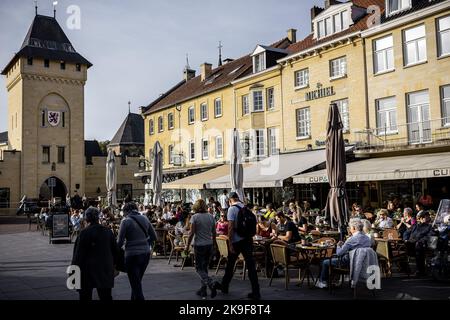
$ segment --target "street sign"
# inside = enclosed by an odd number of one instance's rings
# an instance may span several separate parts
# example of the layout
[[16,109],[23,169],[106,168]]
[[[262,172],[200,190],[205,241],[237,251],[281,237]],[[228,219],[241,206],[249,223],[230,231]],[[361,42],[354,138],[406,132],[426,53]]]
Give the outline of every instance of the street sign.
[[49,178],[48,181],[48,186],[52,188],[55,187],[56,187],[56,179],[54,178]]

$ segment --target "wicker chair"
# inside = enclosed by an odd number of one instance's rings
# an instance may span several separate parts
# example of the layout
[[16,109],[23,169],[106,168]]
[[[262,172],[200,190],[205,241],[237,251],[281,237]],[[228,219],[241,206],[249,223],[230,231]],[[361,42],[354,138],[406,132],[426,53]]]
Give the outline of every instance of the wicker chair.
[[168,264],[170,264],[171,260],[171,259],[175,253],[176,259],[177,262],[178,260],[179,254],[184,251],[184,246],[182,245],[176,245],[175,243],[176,237],[173,233],[169,232],[168,231],[168,236],[171,246],[171,250],[169,255]]
[[285,271],[285,289],[288,290],[288,285],[290,280],[289,273],[289,269],[298,269],[298,278],[300,282],[301,270],[303,269],[304,265],[301,260],[297,259],[294,262],[290,257],[288,251],[288,247],[285,245],[272,243],[270,246],[273,262],[274,263],[269,283],[269,286],[271,286],[275,270],[279,266],[284,267]]

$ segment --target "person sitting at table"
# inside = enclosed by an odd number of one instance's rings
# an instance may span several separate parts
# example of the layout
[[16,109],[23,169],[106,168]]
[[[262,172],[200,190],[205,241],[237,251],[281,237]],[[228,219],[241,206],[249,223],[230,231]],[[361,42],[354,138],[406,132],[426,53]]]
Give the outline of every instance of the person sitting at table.
[[256,232],[256,235],[265,238],[270,238],[272,233],[272,232],[275,228],[268,220],[264,218],[265,217],[261,215],[257,218],[258,220]]
[[226,216],[224,212],[220,212],[220,217],[216,224],[216,234],[219,235],[223,235],[228,236],[228,222]]
[[71,216],[70,220],[74,231],[77,231],[81,229],[81,218],[78,210],[74,210]]
[[425,275],[425,253],[427,248],[428,238],[432,233],[432,229],[430,215],[428,211],[424,211],[417,215],[417,223],[410,229],[405,232],[404,237],[405,242],[408,256],[415,256],[416,260],[416,276],[421,277]]
[[352,218],[355,218],[366,219],[366,218],[364,214],[361,206],[356,204],[353,209],[352,214]]
[[301,208],[298,208],[298,209],[295,216],[294,217],[294,221],[298,228],[298,232],[299,231],[302,233],[307,233],[308,229],[308,221],[306,217],[304,217],[303,213],[301,210]]
[[273,205],[271,204],[267,204],[266,207],[266,213],[264,214],[264,218],[270,221],[271,220],[275,218],[276,213],[273,208]]
[[365,219],[361,219],[361,220],[363,224],[363,231],[366,236],[371,240],[372,246],[374,246],[376,242],[375,241],[374,233],[372,230],[371,224],[369,220]]
[[175,226],[174,231],[175,238],[174,243],[177,247],[179,244],[180,246],[183,241],[183,235],[188,233],[190,229],[190,214],[184,213],[183,213],[181,217]]
[[405,207],[403,212],[403,216],[399,224],[397,224],[396,229],[397,229],[399,233],[401,238],[403,238],[403,236],[407,230],[411,229],[414,224],[415,226],[416,220],[412,215],[413,215],[413,211],[410,207]]
[[382,229],[386,229],[393,228],[394,226],[393,220],[388,215],[388,210],[384,209],[381,209],[379,213],[379,217],[378,218],[375,222],[375,224],[378,228]]
[[416,220],[418,215],[419,216],[424,210],[424,205],[422,203],[418,202],[417,202],[415,206],[416,212]]
[[290,244],[293,243],[299,242],[301,239],[297,226],[288,218],[287,218],[283,212],[279,212],[276,214],[277,228],[277,235],[272,239],[277,240],[281,240],[286,242]]
[[345,266],[349,266],[350,262],[349,254],[348,253],[352,250],[359,248],[369,248],[373,245],[370,239],[363,231],[364,225],[360,218],[351,218],[349,222],[349,227],[351,235],[345,242],[340,241],[337,245],[336,253],[339,258],[326,259],[322,261],[322,266],[320,278],[316,285],[319,288],[328,288],[328,280],[330,261],[332,266],[337,266],[339,262]]
[[302,211],[301,207],[296,205],[294,202],[291,202],[290,201],[288,210],[286,214],[287,216],[291,217],[292,221],[293,220],[295,224],[298,218],[299,213],[299,211],[301,216]]
[[255,205],[254,207],[253,205],[252,212],[257,218],[260,214],[259,209],[259,207]]

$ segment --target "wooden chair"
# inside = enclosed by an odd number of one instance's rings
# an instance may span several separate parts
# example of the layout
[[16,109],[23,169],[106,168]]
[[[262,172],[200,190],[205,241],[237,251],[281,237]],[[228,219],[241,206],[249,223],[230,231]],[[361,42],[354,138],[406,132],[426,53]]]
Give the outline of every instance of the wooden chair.
[[291,261],[288,251],[288,247],[286,245],[270,243],[270,248],[274,265],[272,271],[269,283],[269,286],[271,286],[275,270],[280,266],[284,267],[285,271],[285,289],[288,290],[288,285],[290,280],[289,275],[289,269],[298,269],[299,275],[298,277],[300,282],[301,272],[303,265],[299,264],[299,260]]
[[[216,237],[216,242],[219,252],[220,257],[217,265],[215,274],[217,274],[219,269],[223,262],[228,261],[229,252],[228,249],[228,237],[223,235],[221,236]],[[234,270],[235,272],[238,265],[238,264],[242,263],[243,270],[243,274],[242,277],[244,281],[245,279],[246,264],[242,254],[240,254],[234,265]]]
[[402,249],[402,246],[397,246],[396,250],[393,250],[388,240],[378,239],[376,247],[376,252],[378,256],[380,265],[384,275],[385,276],[392,277],[392,265],[395,264],[399,266],[398,269],[400,269],[400,265],[402,262],[406,267],[406,271],[409,277],[410,272],[409,267],[409,260],[406,251]]
[[[173,233],[169,232],[168,231],[168,236],[171,246],[171,250],[169,255],[168,264],[170,264],[172,258],[174,253],[175,253],[176,259],[177,262],[178,260],[179,254],[184,250],[184,246],[182,245],[175,245],[176,236]],[[184,241],[183,242],[184,244]]]
[[228,238],[224,236],[220,236],[216,237],[216,242],[220,257],[218,262],[215,274],[217,274],[222,262],[226,261],[228,258]]
[[[343,284],[345,279],[343,278],[347,275],[350,276],[350,267],[344,264],[341,256],[333,255],[329,257],[330,261],[329,266],[329,274],[328,281],[329,293],[332,294],[334,277],[337,275],[341,278],[341,287]],[[332,265],[331,261],[333,258],[337,258],[338,262],[336,266]],[[349,286],[351,287],[351,279],[349,282]],[[356,291],[353,293],[356,294]]]
[[163,229],[155,229],[157,239],[155,243],[156,252],[162,252],[165,258],[167,255],[167,249],[166,244],[167,230]]

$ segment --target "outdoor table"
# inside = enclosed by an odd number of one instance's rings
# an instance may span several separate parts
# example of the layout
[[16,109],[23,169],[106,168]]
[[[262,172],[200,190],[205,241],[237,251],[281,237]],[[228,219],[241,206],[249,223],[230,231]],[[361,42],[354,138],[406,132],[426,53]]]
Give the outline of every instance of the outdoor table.
[[[336,247],[333,245],[325,245],[315,244],[307,245],[297,244],[296,248],[299,252],[299,258],[305,260],[305,271],[303,276],[298,285],[299,287],[303,282],[306,276],[307,278],[308,286],[310,286],[310,277],[312,280],[312,284],[315,285],[319,278],[321,269],[321,262],[327,257],[327,253],[329,249],[333,249]],[[312,272],[310,267],[314,264],[319,264],[319,274],[315,280]]]

